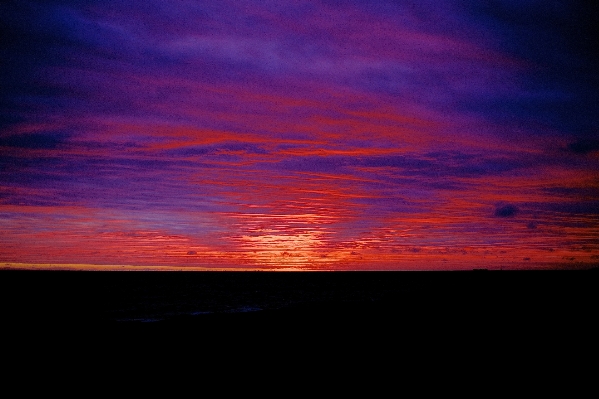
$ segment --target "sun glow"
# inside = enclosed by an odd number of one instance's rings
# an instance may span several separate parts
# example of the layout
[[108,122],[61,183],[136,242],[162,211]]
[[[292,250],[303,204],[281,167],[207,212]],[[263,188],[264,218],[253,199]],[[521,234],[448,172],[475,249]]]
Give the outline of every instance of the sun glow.
[[334,222],[333,217],[315,214],[267,214],[245,213],[233,215],[239,221],[238,226],[243,231],[240,235],[231,237],[239,251],[239,256],[244,262],[261,266],[272,266],[295,267],[314,266],[331,264],[338,260],[331,245],[330,240],[332,233],[326,225]]

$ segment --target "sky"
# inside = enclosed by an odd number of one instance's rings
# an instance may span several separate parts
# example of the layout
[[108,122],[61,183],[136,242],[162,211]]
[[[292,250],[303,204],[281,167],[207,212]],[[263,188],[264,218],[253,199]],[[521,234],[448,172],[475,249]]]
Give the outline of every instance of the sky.
[[599,265],[599,54],[594,46],[599,27],[599,6],[589,1],[438,0],[290,1],[157,1],[18,1],[0,2],[0,267],[191,270],[422,270],[584,268]]

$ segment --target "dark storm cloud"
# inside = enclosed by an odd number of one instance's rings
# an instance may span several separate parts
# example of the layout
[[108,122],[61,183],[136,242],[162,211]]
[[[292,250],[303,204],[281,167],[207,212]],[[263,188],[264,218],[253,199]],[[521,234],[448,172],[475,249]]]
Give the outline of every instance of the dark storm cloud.
[[576,198],[581,200],[586,199],[595,199],[599,198],[599,187],[595,186],[581,187],[576,187],[557,186],[545,188],[543,191],[554,196],[560,196],[566,198]]
[[423,159],[413,156],[380,156],[376,157],[371,157],[358,161],[360,165],[368,167],[390,167],[415,171],[425,170],[430,171],[433,169],[437,169],[435,163],[429,160]]
[[451,165],[453,171],[456,176],[489,176],[507,174],[514,172],[521,171],[532,166],[539,166],[529,159],[519,158],[498,157],[496,156],[490,155],[488,156],[480,156],[463,163],[456,163]]
[[496,217],[505,218],[514,217],[519,211],[519,209],[514,205],[509,204],[501,206],[500,206],[496,208],[494,214]]
[[65,135],[61,133],[30,133],[26,134],[11,135],[6,137],[0,137],[0,146],[28,149],[54,149],[65,142]]
[[384,179],[390,182],[398,183],[397,179],[401,177],[408,178],[423,178],[422,182],[440,188],[463,187],[465,182],[461,178],[470,178],[500,176],[511,176],[518,177],[530,174],[533,169],[549,162],[541,158],[537,159],[533,156],[528,158],[520,157],[502,157],[491,154],[470,154],[453,151],[420,154],[368,156],[300,156],[282,161],[280,165],[287,169],[301,171],[320,172],[363,171],[364,175],[376,176],[379,172],[384,174]]
[[282,168],[297,171],[320,172],[337,172],[355,163],[356,159],[352,157],[340,156],[304,156],[300,157],[296,157],[284,160],[280,164]]
[[264,155],[270,153],[261,146],[242,142],[237,143],[232,142],[209,145],[192,145],[170,150],[164,150],[164,153],[169,156],[182,157],[197,157],[214,158],[220,156],[237,154],[238,155]]
[[599,215],[599,200],[596,198],[593,200],[574,202],[550,203],[545,205],[545,208],[558,213],[562,214],[573,215]]
[[591,139],[582,139],[568,145],[568,149],[572,152],[578,154],[586,154],[597,151],[599,150],[599,140]]

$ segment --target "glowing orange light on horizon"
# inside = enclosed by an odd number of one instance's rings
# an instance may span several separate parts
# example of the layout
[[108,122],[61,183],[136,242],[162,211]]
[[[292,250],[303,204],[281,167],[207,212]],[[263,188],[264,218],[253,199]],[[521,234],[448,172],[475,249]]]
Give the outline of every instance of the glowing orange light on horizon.
[[330,265],[337,262],[339,258],[330,241],[332,232],[327,226],[337,221],[336,216],[315,213],[281,214],[243,213],[243,214],[230,215],[239,220],[239,226],[243,233],[232,238],[239,251],[237,255],[246,262],[260,266],[275,266],[298,267],[325,265]]

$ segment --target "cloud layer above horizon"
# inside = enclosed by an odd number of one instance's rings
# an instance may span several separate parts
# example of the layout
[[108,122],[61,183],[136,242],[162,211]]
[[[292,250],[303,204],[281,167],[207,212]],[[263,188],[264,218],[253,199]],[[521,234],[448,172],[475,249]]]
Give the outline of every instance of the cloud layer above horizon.
[[149,0],[136,2],[98,1],[24,1],[0,3],[0,83],[0,262],[312,269],[423,269],[578,267],[599,263],[599,75],[599,60],[593,46],[598,27],[598,7],[579,2],[453,1],[269,1],[167,2]]

